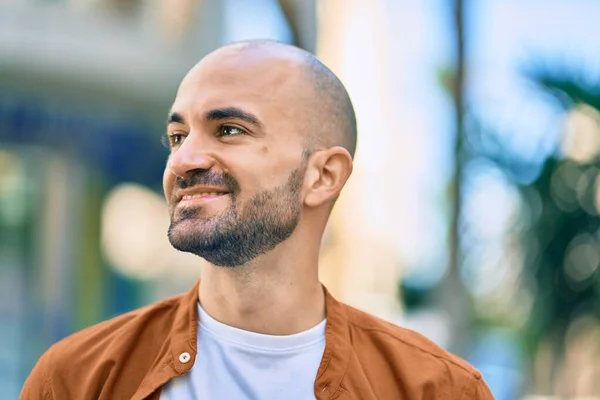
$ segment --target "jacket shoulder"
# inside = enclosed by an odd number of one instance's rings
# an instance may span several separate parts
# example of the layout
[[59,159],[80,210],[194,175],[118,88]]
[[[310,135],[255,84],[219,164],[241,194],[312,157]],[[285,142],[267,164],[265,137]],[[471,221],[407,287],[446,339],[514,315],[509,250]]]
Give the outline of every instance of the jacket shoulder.
[[103,379],[102,375],[110,374],[110,369],[119,364],[120,359],[131,352],[135,347],[139,347],[140,342],[147,343],[147,347],[154,350],[144,349],[148,358],[156,357],[159,349],[169,333],[183,295],[178,295],[115,317],[91,326],[68,336],[54,344],[42,354],[25,382],[20,399],[55,399],[57,387],[59,393],[67,389],[69,381],[97,383]]
[[392,381],[402,386],[407,393],[422,393],[430,389],[442,394],[442,398],[458,398],[493,399],[479,371],[464,360],[452,354],[417,332],[393,324],[349,306],[346,307],[352,345],[356,360],[370,381],[380,383],[384,376],[388,376],[388,381]]
[[408,355],[417,359],[424,359],[437,360],[445,364],[450,364],[453,368],[476,377],[480,377],[481,373],[467,362],[447,351],[421,334],[412,330],[396,325],[374,316],[354,308],[350,306],[346,306],[348,311],[348,318],[352,329],[362,332],[365,336],[369,337],[375,342],[382,342],[388,345],[384,348],[390,357],[405,357]]
[[82,350],[88,349],[98,351],[103,345],[108,346],[114,341],[125,342],[128,336],[137,334],[141,329],[149,332],[148,328],[156,327],[161,325],[170,326],[182,296],[178,295],[158,302],[120,315],[105,321],[96,324],[70,335],[56,343],[48,349],[47,353],[54,356],[67,355],[70,362],[78,355],[82,355]]

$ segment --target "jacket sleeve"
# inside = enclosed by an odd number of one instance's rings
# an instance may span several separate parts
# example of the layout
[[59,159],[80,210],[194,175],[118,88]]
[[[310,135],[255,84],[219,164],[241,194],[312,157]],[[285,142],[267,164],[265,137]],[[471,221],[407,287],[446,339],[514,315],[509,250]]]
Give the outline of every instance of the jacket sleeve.
[[19,400],[52,400],[54,397],[50,387],[49,378],[49,370],[51,366],[48,360],[48,356],[46,352],[38,361],[26,380],[19,396]]

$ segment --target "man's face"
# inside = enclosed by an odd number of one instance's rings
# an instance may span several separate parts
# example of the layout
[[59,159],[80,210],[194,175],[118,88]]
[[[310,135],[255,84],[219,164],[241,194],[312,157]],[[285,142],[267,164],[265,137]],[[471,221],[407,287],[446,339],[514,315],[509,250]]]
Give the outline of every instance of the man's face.
[[169,238],[174,248],[199,255],[215,265],[231,267],[241,265],[272,249],[292,234],[300,219],[302,186],[307,160],[300,137],[296,93],[298,74],[294,68],[281,60],[263,60],[234,53],[210,57],[191,71],[181,84],[169,118],[167,138],[171,152],[164,176],[163,185],[171,216]]

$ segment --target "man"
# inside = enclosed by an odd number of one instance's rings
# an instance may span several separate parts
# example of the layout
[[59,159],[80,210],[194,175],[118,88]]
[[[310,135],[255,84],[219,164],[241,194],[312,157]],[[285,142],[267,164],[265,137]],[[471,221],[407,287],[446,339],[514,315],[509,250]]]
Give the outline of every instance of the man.
[[180,86],[169,116],[166,137],[171,152],[164,174],[164,189],[172,220],[168,236],[174,248],[201,256],[211,264],[203,269],[201,281],[186,294],[171,298],[88,328],[55,344],[41,357],[24,386],[21,399],[346,399],[493,399],[484,381],[474,368],[415,333],[387,323],[336,301],[319,282],[317,273],[320,242],[332,205],[351,173],[356,140],[356,123],[353,108],[345,89],[336,76],[310,54],[291,46],[265,40],[231,44],[208,55],[187,74]]

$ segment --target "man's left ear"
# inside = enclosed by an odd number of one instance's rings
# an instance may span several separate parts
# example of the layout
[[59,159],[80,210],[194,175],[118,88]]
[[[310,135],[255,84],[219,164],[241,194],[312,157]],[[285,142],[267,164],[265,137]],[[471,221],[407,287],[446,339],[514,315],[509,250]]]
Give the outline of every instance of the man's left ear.
[[326,149],[317,151],[312,155],[306,170],[305,181],[306,194],[304,198],[305,205],[312,207],[316,207],[334,199],[340,192],[351,174],[353,166],[353,161],[351,156],[345,148],[336,146]]

